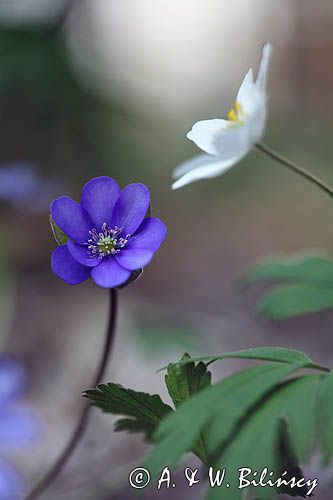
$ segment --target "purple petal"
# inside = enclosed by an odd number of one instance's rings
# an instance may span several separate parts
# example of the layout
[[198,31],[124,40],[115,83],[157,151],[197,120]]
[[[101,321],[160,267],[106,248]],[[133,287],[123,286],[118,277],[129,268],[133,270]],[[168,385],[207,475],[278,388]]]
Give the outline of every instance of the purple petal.
[[26,382],[25,372],[22,366],[18,362],[14,361],[9,358],[2,358],[0,362],[0,408],[7,404],[22,396],[25,388]]
[[123,234],[133,234],[137,230],[144,218],[149,207],[150,199],[149,189],[144,184],[130,184],[123,189],[115,206],[112,218],[112,226],[117,226],[123,229]]
[[114,207],[119,197],[121,191],[117,183],[112,178],[105,176],[94,178],[84,186],[82,190],[81,205],[87,212],[99,232],[103,222],[110,226]]
[[100,264],[92,269],[91,273],[91,277],[95,282],[99,286],[107,288],[113,288],[118,286],[122,284],[128,280],[130,276],[131,272],[118,264],[114,257],[107,257],[102,260]]
[[76,261],[84,266],[90,267],[94,267],[100,263],[100,259],[97,258],[99,257],[93,257],[89,256],[87,246],[80,245],[76,243],[74,243],[69,240],[68,239],[67,244],[67,245],[69,252],[71,255]]
[[84,281],[89,277],[90,273],[90,268],[84,266],[78,263],[70,254],[67,245],[62,245],[57,248],[54,251],[51,258],[51,266],[54,273],[60,278],[67,283],[72,285],[80,283]]
[[151,260],[154,254],[152,251],[144,249],[126,249],[121,249],[120,253],[115,256],[115,258],[120,265],[129,270],[136,270],[141,268],[147,265]]
[[85,244],[89,238],[89,230],[91,230],[93,226],[92,222],[79,204],[67,196],[62,196],[51,203],[51,214],[56,224],[72,239],[78,243]]
[[15,468],[7,462],[0,458],[0,498],[8,500],[23,500],[26,490],[26,486],[23,478],[16,468]]
[[130,239],[125,249],[146,249],[155,252],[160,246],[164,240],[166,235],[167,230],[165,224],[159,219],[155,217],[151,217],[144,219],[137,232]]
[[24,444],[29,444],[35,441],[40,435],[41,422],[36,413],[24,407],[12,407],[5,410],[1,409],[0,414],[0,449],[16,446],[15,445],[20,447]]

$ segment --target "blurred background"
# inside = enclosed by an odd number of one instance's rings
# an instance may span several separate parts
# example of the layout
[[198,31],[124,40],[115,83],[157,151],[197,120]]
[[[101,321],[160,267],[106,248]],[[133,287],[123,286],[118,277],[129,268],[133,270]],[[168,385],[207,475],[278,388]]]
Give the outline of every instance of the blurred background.
[[[257,319],[254,308],[264,289],[262,285],[245,289],[240,283],[243,273],[255,262],[271,254],[290,253],[315,247],[333,252],[332,205],[328,196],[255,151],[222,178],[201,181],[173,193],[170,188],[172,170],[177,164],[198,152],[185,135],[196,120],[225,116],[249,65],[257,71],[262,43],[269,39],[274,49],[269,77],[270,111],[266,142],[333,184],[332,158],[333,66],[333,3],[329,0],[279,0],[209,0],[164,1],[160,0],[0,0],[0,350],[17,358],[26,369],[29,379],[26,402],[40,414],[43,422],[40,438],[34,445],[9,455],[31,486],[43,475],[63,448],[80,412],[81,392],[89,387],[100,353],[107,317],[107,293],[90,282],[72,288],[55,277],[50,270],[50,255],[55,246],[48,222],[48,202],[62,193],[79,199],[81,186],[91,177],[108,174],[122,184],[140,181],[150,186],[154,214],[167,222],[168,238],[141,279],[120,293],[120,311],[115,346],[106,381],[119,382],[125,386],[162,394],[167,402],[162,375],[155,371],[167,362],[176,360],[185,352],[206,354],[262,345],[291,347],[305,351],[319,363],[333,365],[333,311],[276,323]],[[61,476],[41,498],[52,500],[133,498],[126,478],[148,448],[139,437],[113,433],[112,418],[94,410],[87,434]],[[202,498],[202,491],[183,489],[157,493],[159,498]],[[320,483],[316,498],[327,499],[332,475],[314,468]],[[240,362],[230,361],[214,369],[215,379],[245,365]],[[142,494],[143,499],[157,497],[153,489]]]

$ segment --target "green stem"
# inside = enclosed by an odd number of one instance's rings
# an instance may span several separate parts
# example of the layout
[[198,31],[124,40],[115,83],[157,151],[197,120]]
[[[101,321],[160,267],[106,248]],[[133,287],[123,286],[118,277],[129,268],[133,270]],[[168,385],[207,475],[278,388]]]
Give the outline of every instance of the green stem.
[[256,144],[256,148],[278,162],[299,175],[305,178],[325,192],[331,197],[333,197],[333,189],[327,184],[319,178],[304,168],[300,166],[294,162],[281,155],[261,142]]
[[[64,467],[83,436],[86,429],[92,405],[88,402],[83,408],[77,424],[70,439],[62,453],[52,467],[34,488],[26,498],[26,500],[35,500],[44,492],[57,477]],[[114,289],[110,289],[110,311],[108,328],[103,351],[96,375],[92,383],[92,387],[97,386],[101,381],[104,375],[111,350],[114,336],[117,313],[117,291]]]

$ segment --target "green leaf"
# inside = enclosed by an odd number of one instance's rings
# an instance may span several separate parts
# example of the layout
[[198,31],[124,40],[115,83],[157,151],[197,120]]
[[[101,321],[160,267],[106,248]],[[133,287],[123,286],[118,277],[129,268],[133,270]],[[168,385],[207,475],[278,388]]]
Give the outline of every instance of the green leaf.
[[[211,374],[204,363],[199,362],[196,366],[194,362],[188,362],[186,365],[181,363],[169,364],[165,378],[165,382],[170,396],[174,403],[176,408],[185,401],[190,399],[193,395],[205,388],[211,386]],[[204,463],[207,463],[207,459],[204,432],[200,432],[197,440],[192,447],[192,451],[198,455]],[[186,353],[182,356],[182,360],[191,361],[191,357]]]
[[328,287],[333,288],[333,259],[324,255],[299,255],[301,256],[285,257],[268,259],[258,264],[252,269],[248,273],[245,278],[250,283],[265,279],[283,280],[284,281],[288,280],[294,282]]
[[50,215],[49,219],[54,238],[59,246],[65,244],[69,238],[56,224],[54,220],[51,215]]
[[[190,362],[205,362],[206,364],[210,364],[218,360],[227,359],[249,359],[292,364],[299,364],[307,368],[324,369],[315,363],[305,354],[297,350],[278,347],[257,347],[234,352],[215,354],[216,355],[196,356],[189,359],[184,359],[177,363],[179,365],[186,364]],[[166,367],[160,369],[165,369]]]
[[333,258],[323,255],[299,255],[299,256],[269,259],[257,265],[250,271],[246,277],[246,281],[252,283],[260,280],[269,279],[277,280],[285,283],[275,287],[272,291],[265,295],[257,309],[258,313],[273,320],[279,320],[303,314],[309,314],[327,309],[333,307]]
[[122,431],[126,431],[130,433],[141,433],[145,434],[146,438],[150,439],[152,432],[156,429],[156,424],[147,421],[143,421],[139,419],[127,418],[123,418],[118,420],[117,420],[114,426],[114,430],[117,432]]
[[[279,427],[277,453],[278,474],[279,478],[286,470],[287,474],[283,477],[287,481],[291,480],[295,477],[297,481],[305,477],[305,476],[300,467],[298,458],[292,447],[288,429],[288,424],[285,419],[281,419]],[[284,485],[275,488],[278,494],[287,494],[294,497],[300,496],[306,498],[308,490],[306,486],[295,487],[293,488],[289,485]]]
[[126,430],[130,432],[143,432],[149,439],[152,432],[166,415],[173,411],[171,407],[165,404],[161,399],[159,395],[151,395],[147,393],[138,392],[131,389],[127,389],[118,384],[110,383],[99,385],[96,389],[88,390],[84,393],[84,397],[88,398],[94,405],[102,409],[102,411],[116,415],[122,415],[133,418],[119,420],[116,424],[116,430]]
[[322,311],[333,306],[333,288],[316,288],[312,286],[304,285],[281,285],[266,295],[261,302],[258,308],[258,313],[271,319],[275,320],[284,319],[299,315]]
[[325,378],[321,386],[319,401],[319,428],[320,432],[321,444],[324,454],[324,461],[327,465],[333,456],[333,373],[329,373]]
[[[301,449],[309,451],[314,431],[314,419],[316,404],[316,393],[321,377],[316,375],[313,376],[305,376],[281,385],[266,398],[262,402],[251,415],[244,419],[241,426],[230,440],[228,444],[222,451],[220,458],[217,462],[216,467],[225,467],[228,472],[228,481],[231,485],[228,491],[228,500],[242,500],[242,491],[237,488],[239,474],[238,470],[243,467],[248,467],[255,471],[261,471],[266,467],[275,473],[272,479],[277,477],[276,473],[279,469],[277,453],[280,419],[285,418],[290,427],[289,436],[294,449],[300,446],[300,436],[305,443],[301,445]],[[256,492],[259,497],[264,494],[265,499],[271,498],[274,493],[273,488],[265,488],[263,494],[263,488],[257,487]],[[221,490],[213,488],[208,491],[208,500],[216,500],[221,498]],[[297,426],[295,426],[295,416],[297,416]],[[296,431],[297,435],[292,434]]]
[[[191,398],[195,394],[204,388],[211,385],[211,374],[204,363],[200,362],[196,365],[195,364],[186,352],[179,363],[170,363],[167,368],[167,373],[165,377],[165,382],[170,396],[177,408],[179,404]],[[181,361],[186,361],[186,364],[182,364]]]
[[192,448],[202,429],[209,422],[206,432],[211,430],[214,425],[219,434],[211,433],[211,439],[208,435],[209,454],[214,452],[216,447],[226,438],[233,428],[237,420],[243,416],[246,411],[277,383],[298,369],[300,365],[276,364],[255,366],[225,379],[210,387],[206,387],[193,397],[180,405],[176,412],[163,419],[153,436],[157,444],[148,457],[146,463],[147,468],[154,474],[166,465],[175,466],[184,454]]

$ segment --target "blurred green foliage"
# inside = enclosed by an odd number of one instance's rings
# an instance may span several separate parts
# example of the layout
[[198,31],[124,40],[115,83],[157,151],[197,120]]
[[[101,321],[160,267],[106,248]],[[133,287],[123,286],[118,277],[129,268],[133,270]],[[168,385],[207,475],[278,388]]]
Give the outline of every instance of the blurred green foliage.
[[258,307],[258,313],[270,319],[279,320],[295,316],[317,312],[333,307],[333,258],[323,255],[307,255],[301,254],[288,257],[278,257],[265,260],[252,268],[245,278],[247,282],[252,283],[263,280],[272,280],[281,282],[282,284],[277,285],[273,290],[265,294]]

